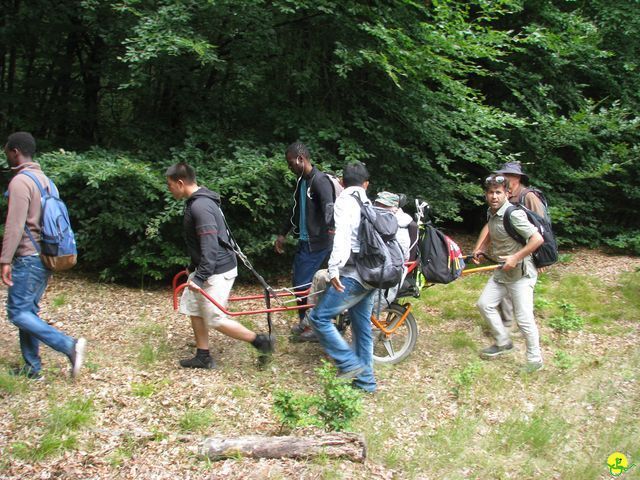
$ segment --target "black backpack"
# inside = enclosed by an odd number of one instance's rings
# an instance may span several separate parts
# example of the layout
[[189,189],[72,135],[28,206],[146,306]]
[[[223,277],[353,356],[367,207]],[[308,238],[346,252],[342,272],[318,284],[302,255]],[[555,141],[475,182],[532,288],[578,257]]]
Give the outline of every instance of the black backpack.
[[544,218],[547,223],[551,226],[551,219],[548,208],[548,202],[543,192],[539,189],[535,187],[527,187],[522,190],[518,199],[518,204],[521,205],[526,206],[525,202],[525,198],[528,193],[533,193],[540,200],[544,207]]
[[532,255],[535,266],[539,268],[545,267],[556,263],[558,259],[558,252],[557,243],[550,224],[547,220],[522,205],[510,205],[505,212],[503,220],[503,224],[506,231],[513,239],[525,246],[526,240],[516,232],[510,220],[512,212],[517,209],[525,212],[530,223],[534,225],[543,238],[544,242]]
[[396,238],[396,233],[398,229],[398,223],[395,215],[391,212],[383,209],[375,208],[370,204],[364,204],[357,195],[353,194],[361,209],[361,219],[358,234],[360,251],[352,254],[358,274],[364,282],[376,288],[383,289],[390,288],[396,285],[401,281],[404,271],[404,256],[401,248]]
[[465,266],[460,249],[454,241],[428,222],[425,226],[425,232],[424,239],[420,246],[421,268],[423,274],[429,283],[447,284],[458,278],[461,274]]

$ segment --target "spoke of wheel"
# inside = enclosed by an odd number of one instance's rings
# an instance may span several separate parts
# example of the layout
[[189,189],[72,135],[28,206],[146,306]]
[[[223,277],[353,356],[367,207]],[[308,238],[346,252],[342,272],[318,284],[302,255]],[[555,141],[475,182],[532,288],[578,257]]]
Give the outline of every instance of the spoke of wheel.
[[383,344],[387,352],[390,357],[394,357],[395,355],[395,351],[393,347],[393,345],[389,338],[386,338],[388,339],[382,341]]

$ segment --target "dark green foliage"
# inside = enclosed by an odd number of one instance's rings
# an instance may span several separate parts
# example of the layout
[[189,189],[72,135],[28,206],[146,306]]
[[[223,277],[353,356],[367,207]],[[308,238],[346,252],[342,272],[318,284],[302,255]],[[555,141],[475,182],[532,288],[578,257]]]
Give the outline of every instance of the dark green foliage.
[[82,154],[59,152],[42,155],[40,159],[44,169],[56,183],[68,207],[77,238],[81,264],[87,268],[99,271],[105,279],[138,280],[141,274],[159,278],[165,275],[168,268],[187,265],[183,253],[176,248],[181,238],[180,225],[162,224],[153,231],[151,221],[162,209],[179,211],[178,205],[169,199],[164,182],[163,173],[158,168],[126,155],[94,149]]
[[[431,202],[437,220],[464,222],[471,230],[482,217],[480,178],[506,160],[521,159],[536,185],[544,189],[551,203],[555,229],[562,244],[601,244],[637,251],[639,189],[640,19],[637,0],[579,2],[564,0],[458,0],[381,2],[281,0],[274,1],[120,0],[116,2],[35,0],[28,2],[3,2],[0,16],[0,131],[31,130],[44,152],[61,147],[74,151],[71,171],[57,170],[74,197],[88,183],[87,194],[71,214],[79,224],[83,264],[111,277],[148,275],[158,278],[184,263],[179,227],[180,206],[165,194],[162,171],[180,158],[196,164],[203,183],[223,194],[229,223],[248,254],[275,272],[289,261],[273,264],[271,238],[289,211],[294,180],[285,167],[282,153],[287,144],[299,138],[310,146],[313,160],[335,171],[351,160],[365,160],[372,175],[371,193],[384,189],[422,196]],[[118,161],[126,166],[122,173],[113,170]],[[119,191],[105,199],[103,191]],[[97,171],[84,171],[90,162]]]

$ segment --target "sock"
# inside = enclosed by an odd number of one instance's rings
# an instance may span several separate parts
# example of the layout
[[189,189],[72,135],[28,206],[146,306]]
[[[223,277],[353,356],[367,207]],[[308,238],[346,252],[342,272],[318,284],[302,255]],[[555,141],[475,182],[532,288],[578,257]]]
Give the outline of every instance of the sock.
[[210,351],[207,349],[200,349],[198,348],[196,353],[196,357],[201,358],[206,358],[210,357]]

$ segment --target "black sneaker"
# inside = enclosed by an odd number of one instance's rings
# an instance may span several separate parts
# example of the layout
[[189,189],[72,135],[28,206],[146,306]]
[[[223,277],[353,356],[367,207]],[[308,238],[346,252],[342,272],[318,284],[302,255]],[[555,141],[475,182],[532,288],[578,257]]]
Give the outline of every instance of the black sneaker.
[[183,359],[179,361],[180,366],[184,368],[191,368],[212,369],[216,368],[215,362],[211,356],[203,357],[194,356],[193,358],[187,359]]
[[503,346],[492,345],[491,347],[486,348],[482,350],[480,354],[481,358],[487,359],[494,358],[498,356],[512,352],[514,348],[513,343],[509,342],[507,345]]
[[45,377],[44,377],[40,371],[36,372],[29,367],[24,366],[22,367],[17,367],[10,370],[9,373],[12,376],[29,378],[27,379],[38,381],[43,381]]

